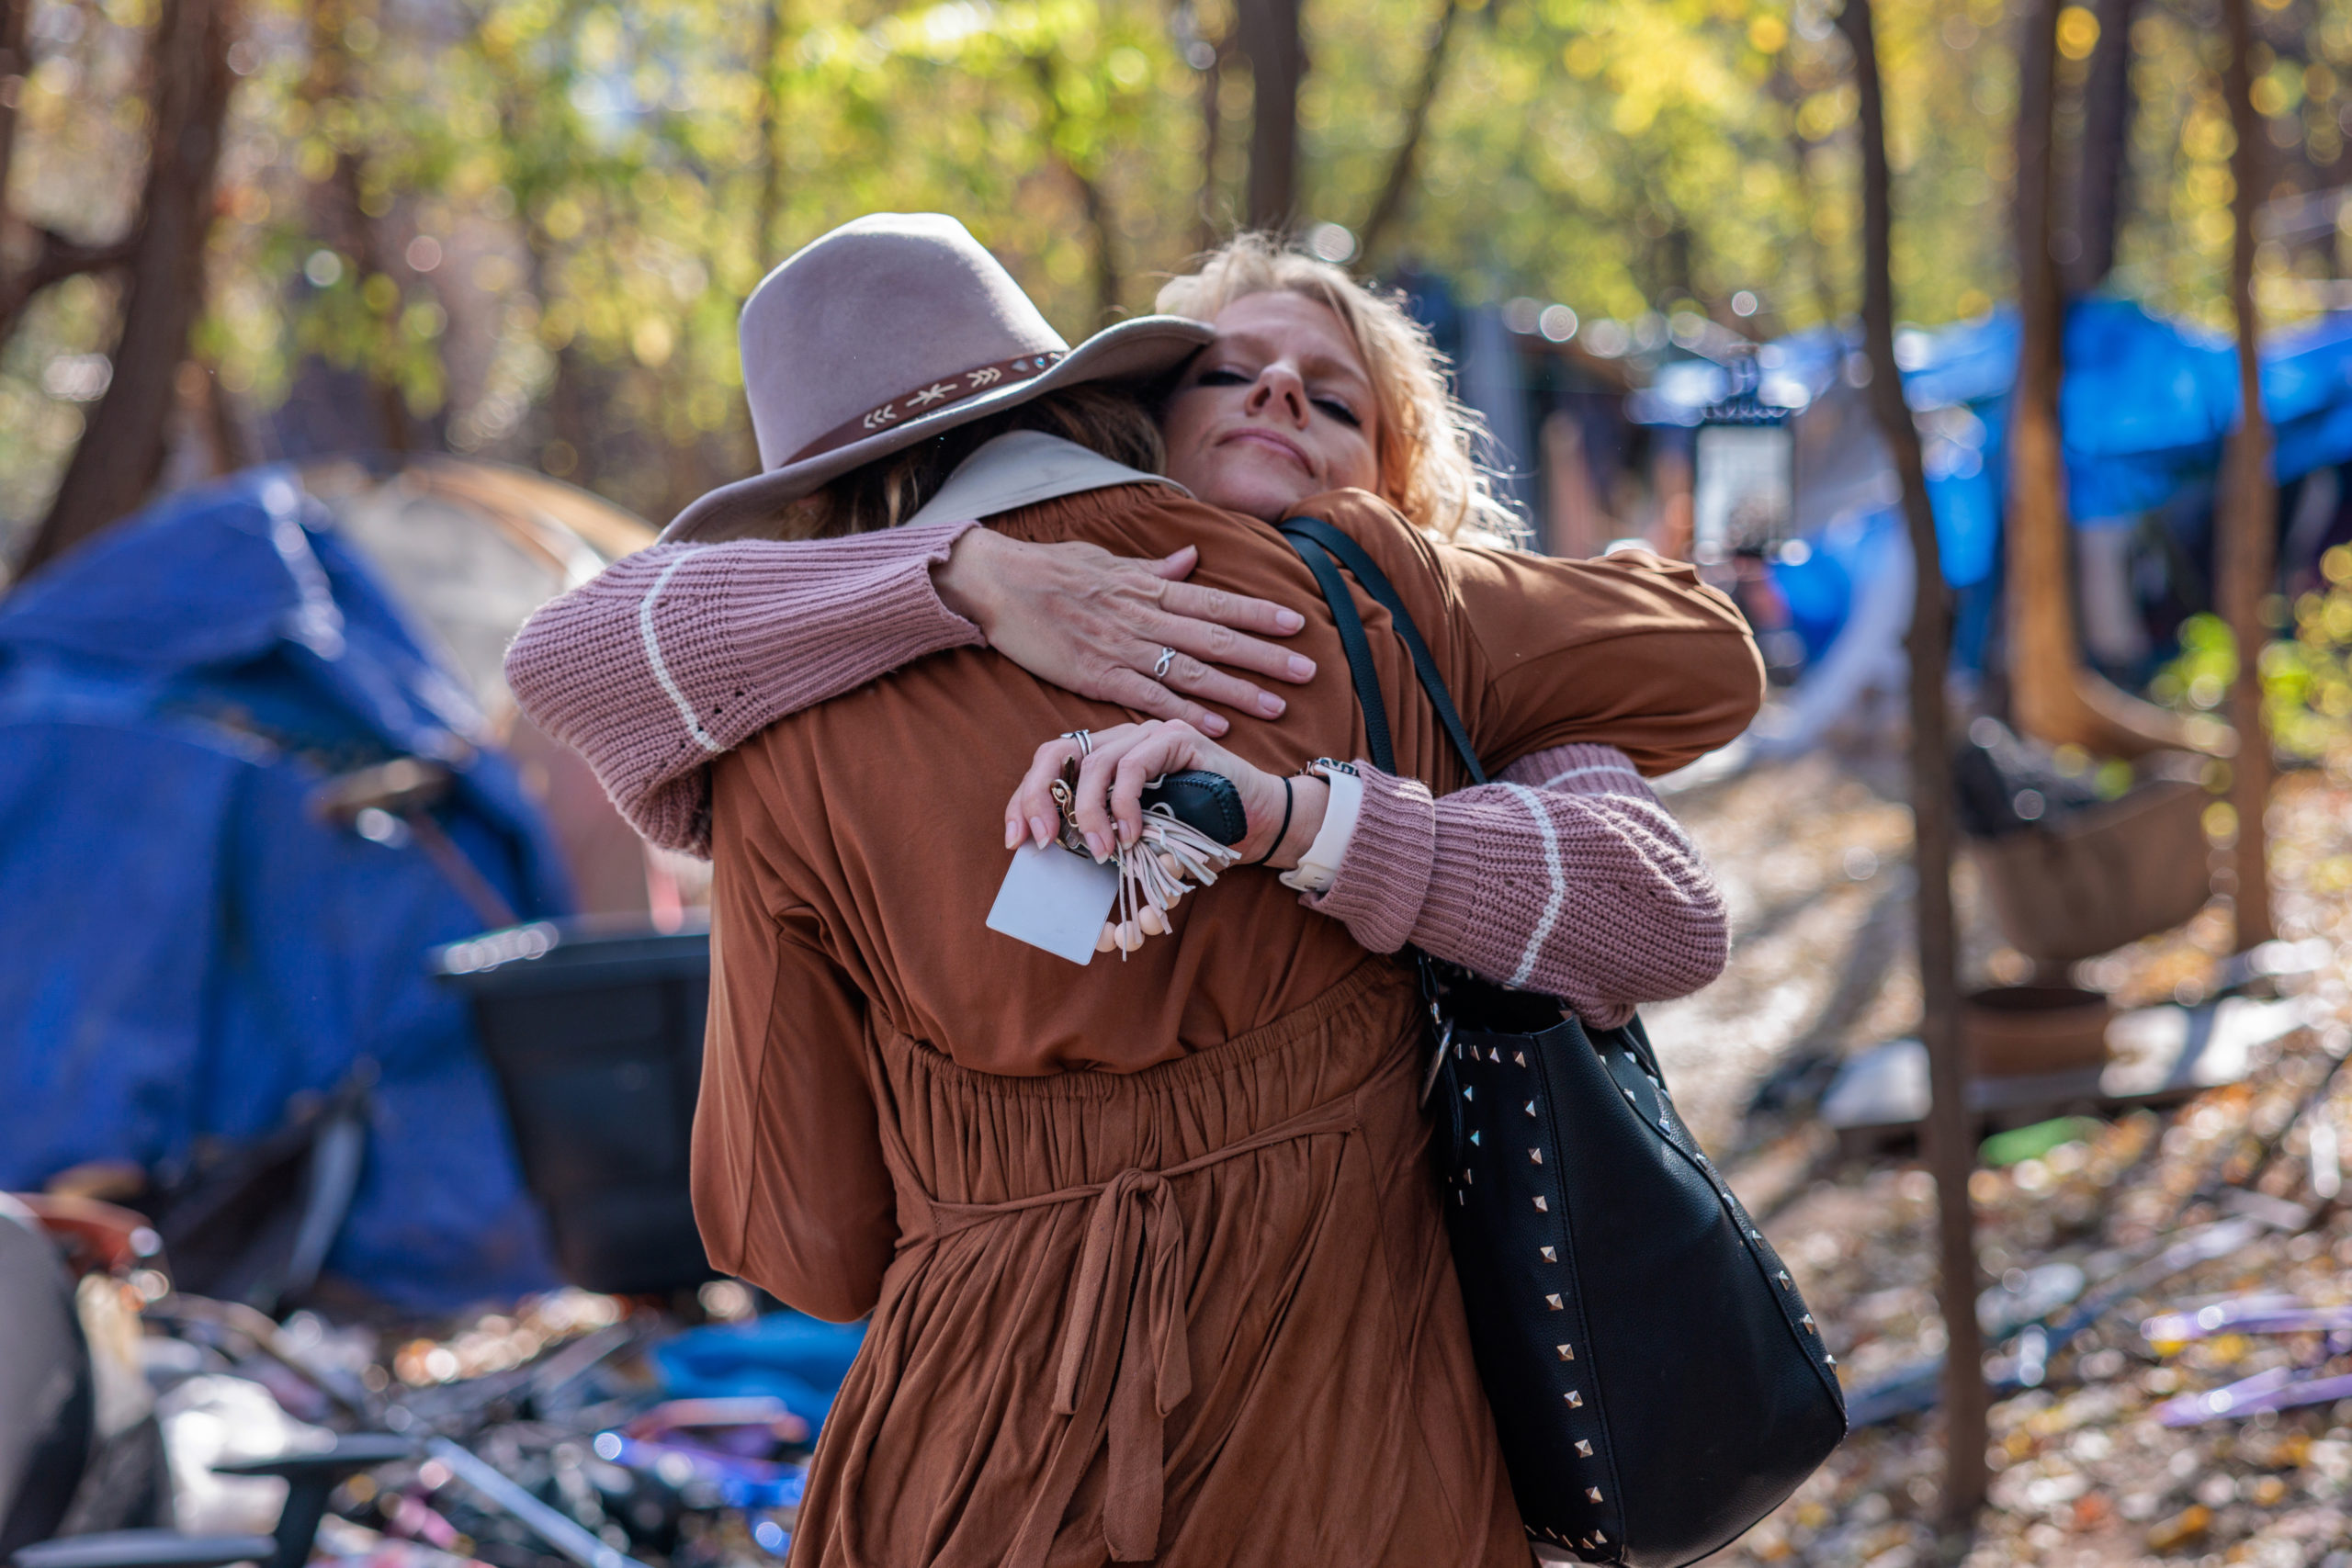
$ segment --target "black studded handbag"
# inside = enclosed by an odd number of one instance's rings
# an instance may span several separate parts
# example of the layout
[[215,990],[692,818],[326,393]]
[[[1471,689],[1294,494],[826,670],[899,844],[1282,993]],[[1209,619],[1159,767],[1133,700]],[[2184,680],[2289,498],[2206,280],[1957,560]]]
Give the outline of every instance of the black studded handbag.
[[[1553,997],[1504,988],[1418,953],[1436,1036],[1424,1100],[1434,1095],[1435,1148],[1453,1256],[1476,1359],[1520,1510],[1530,1537],[1587,1561],[1643,1568],[1679,1568],[1725,1546],[1781,1502],[1844,1438],[1848,1419],[1832,1358],[1782,1263],[1678,1116],[1640,1022],[1590,1030]],[[1352,538],[1321,519],[1295,519],[1280,525],[1315,575],[1340,627],[1376,765],[1394,772],[1393,750],[1367,634],[1340,570],[1342,565],[1389,614],[1432,705],[1477,784],[1487,776],[1427,648],[1385,576]]]

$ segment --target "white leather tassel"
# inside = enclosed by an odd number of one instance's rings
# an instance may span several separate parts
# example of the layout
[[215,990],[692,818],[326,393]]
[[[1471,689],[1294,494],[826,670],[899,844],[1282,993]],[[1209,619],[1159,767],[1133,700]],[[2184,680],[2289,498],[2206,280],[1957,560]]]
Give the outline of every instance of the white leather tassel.
[[1213,886],[1218,874],[1239,859],[1237,850],[1219,843],[1160,809],[1146,810],[1137,841],[1114,852],[1121,882],[1112,921],[1107,921],[1097,951],[1119,950],[1122,959],[1140,948],[1148,936],[1172,932],[1170,913],[1193,885]]

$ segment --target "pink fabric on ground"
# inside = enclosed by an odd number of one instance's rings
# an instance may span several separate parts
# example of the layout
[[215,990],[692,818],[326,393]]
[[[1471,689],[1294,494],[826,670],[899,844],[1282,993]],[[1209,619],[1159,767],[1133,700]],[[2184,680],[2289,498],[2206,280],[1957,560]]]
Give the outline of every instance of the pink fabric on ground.
[[[940,603],[929,574],[970,524],[959,522],[787,545],[766,541],[653,547],[542,607],[507,651],[506,677],[531,720],[588,758],[625,817],[655,844],[708,857],[708,761],[776,720],[937,650],[983,642],[979,630]],[[1558,994],[1592,1024],[1621,1024],[1637,1003],[1683,995],[1712,981],[1727,958],[1728,921],[1717,889],[1697,851],[1619,750],[1575,744],[1521,758],[1492,783],[1434,801],[1419,781],[1395,778],[1359,761],[1366,787],[1353,839],[1331,889],[1305,902],[1344,923],[1367,950],[1391,953],[1408,942],[1498,982]]]
[[1728,922],[1721,896],[1695,847],[1621,751],[1602,745],[1572,745],[1535,753],[1505,768],[1497,782],[1434,799],[1418,780],[1396,778],[1359,761],[1366,788],[1353,839],[1331,888],[1307,904],[1345,922],[1358,942],[1372,951],[1393,952],[1408,942],[1500,983],[1559,995],[1586,1021],[1606,1028],[1625,1022],[1636,1003],[1683,996],[1713,981],[1728,958]]
[[941,604],[929,574],[973,522],[955,522],[787,545],[768,541],[657,546],[626,558],[544,606],[526,622],[505,654],[506,680],[534,724],[586,756],[627,820],[656,845],[708,858],[708,761],[778,719],[939,649],[982,643],[978,628]]

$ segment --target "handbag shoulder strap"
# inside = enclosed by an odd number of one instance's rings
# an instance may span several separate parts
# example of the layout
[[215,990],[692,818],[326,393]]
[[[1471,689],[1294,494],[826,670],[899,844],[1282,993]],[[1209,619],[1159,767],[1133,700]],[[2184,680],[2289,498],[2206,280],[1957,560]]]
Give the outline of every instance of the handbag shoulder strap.
[[1374,601],[1386,609],[1411,658],[1419,681],[1475,784],[1489,782],[1438,667],[1403,602],[1377,563],[1356,541],[1326,520],[1301,516],[1277,525],[1316,577],[1338,626],[1366,725],[1372,761],[1385,772],[1395,773],[1396,765],[1385,711],[1365,628],[1337,567],[1344,566]]

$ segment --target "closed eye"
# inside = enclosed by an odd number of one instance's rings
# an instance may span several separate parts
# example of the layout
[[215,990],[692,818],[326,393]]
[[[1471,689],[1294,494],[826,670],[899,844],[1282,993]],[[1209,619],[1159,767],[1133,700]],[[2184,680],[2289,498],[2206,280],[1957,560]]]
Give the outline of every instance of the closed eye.
[[[1199,372],[1193,384],[1198,387],[1247,386],[1256,379],[1252,375],[1230,367],[1216,367]],[[1363,420],[1349,402],[1336,397],[1319,396],[1309,398],[1314,406],[1350,428],[1362,428]]]

